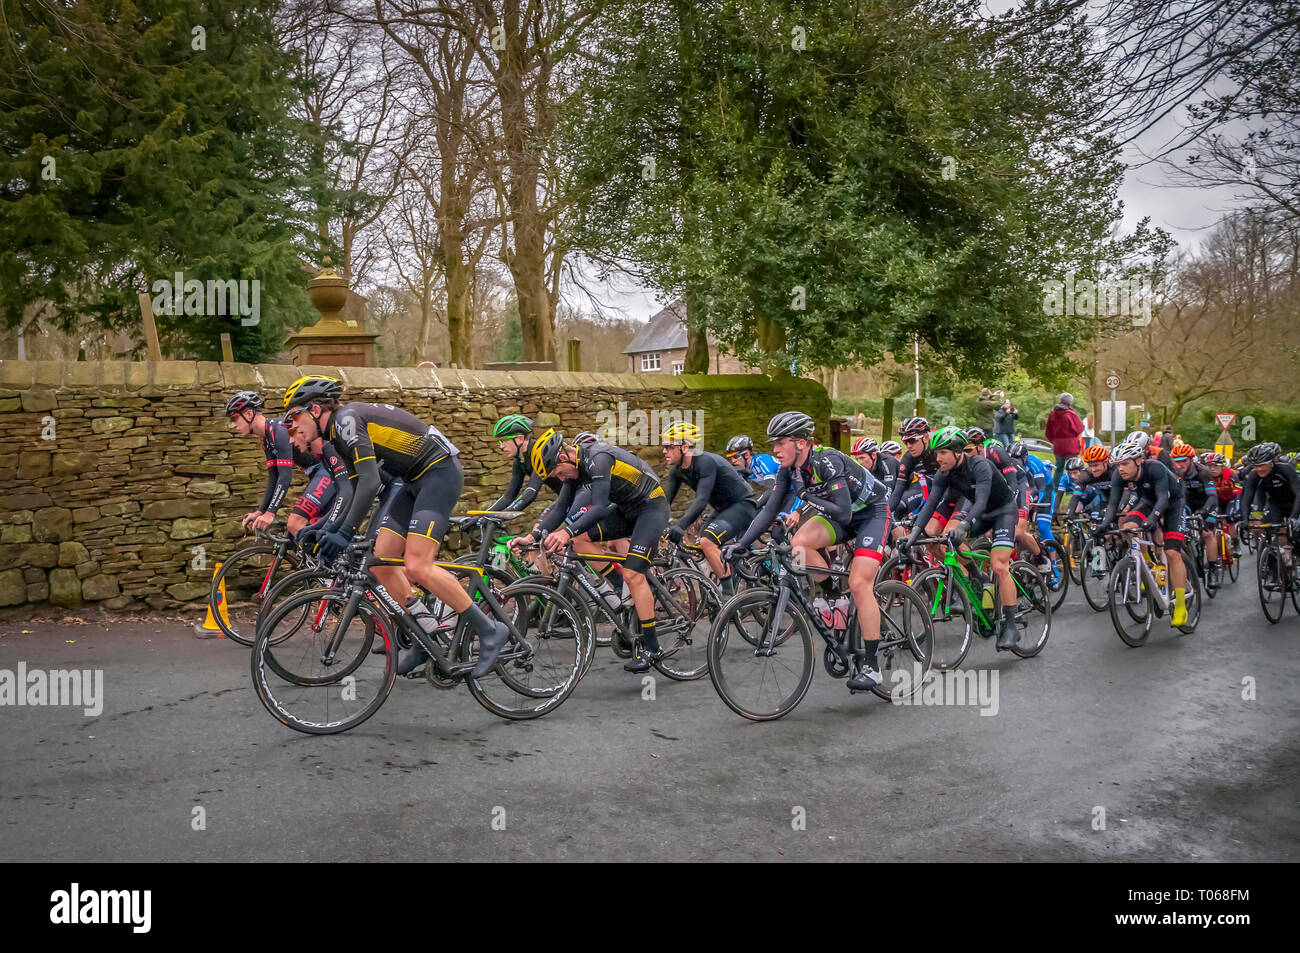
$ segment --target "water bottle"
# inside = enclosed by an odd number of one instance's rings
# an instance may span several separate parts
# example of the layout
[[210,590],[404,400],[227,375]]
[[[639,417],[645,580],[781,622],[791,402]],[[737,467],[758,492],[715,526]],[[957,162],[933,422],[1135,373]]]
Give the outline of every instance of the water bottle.
[[596,587],[607,607],[612,611],[616,611],[620,608],[622,601],[609,582],[604,576],[598,576]]
[[992,610],[994,607],[994,596],[995,592],[994,587],[994,582],[990,580],[984,584],[982,591],[981,604],[982,608],[986,610]]
[[840,597],[835,603],[833,611],[833,627],[835,630],[842,631],[846,630],[848,625],[848,613],[850,602],[850,596],[846,594]]
[[830,627],[833,625],[833,615],[830,604],[825,598],[819,596],[813,600],[813,608],[823,625]]
[[1102,547],[1098,546],[1093,548],[1091,555],[1091,564],[1092,570],[1096,573],[1101,573],[1105,571],[1105,551]]

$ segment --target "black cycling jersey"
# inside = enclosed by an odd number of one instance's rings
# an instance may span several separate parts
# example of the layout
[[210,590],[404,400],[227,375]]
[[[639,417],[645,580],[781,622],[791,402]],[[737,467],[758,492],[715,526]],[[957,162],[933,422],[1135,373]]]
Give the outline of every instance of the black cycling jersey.
[[683,482],[695,490],[695,498],[683,516],[676,525],[684,530],[700,517],[708,505],[712,505],[716,513],[735,503],[752,499],[752,491],[745,478],[720,455],[707,452],[692,453],[689,466],[670,468],[667,479],[666,494],[670,506]]
[[899,461],[889,454],[877,452],[875,462],[869,471],[876,480],[885,486],[887,494],[892,497],[894,486],[899,474],[901,465]]
[[826,518],[847,526],[855,511],[885,499],[885,488],[863,467],[846,454],[832,448],[813,446],[802,465],[780,467],[775,488],[754,520],[739,542],[741,548],[748,546],[771,525],[777,514],[787,509],[798,498]]
[[332,412],[325,437],[340,450],[351,477],[355,479],[352,501],[339,525],[356,529],[381,488],[379,467],[382,463],[385,471],[409,484],[416,481],[437,462],[458,453],[454,445],[436,428],[421,421],[413,415],[391,405],[351,402]]
[[1217,494],[1213,493],[1213,480],[1206,468],[1194,461],[1188,474],[1177,477],[1181,486],[1186,506],[1194,513],[1209,509],[1213,498],[1213,504],[1217,509]]
[[933,451],[927,448],[922,453],[919,459],[914,457],[910,451],[905,453],[899,462],[899,468],[888,500],[891,511],[896,510],[901,496],[911,482],[914,473],[932,478],[938,471],[938,465]]
[[[664,490],[651,466],[627,450],[601,443],[578,447],[577,477],[563,482],[555,511],[569,514],[564,521],[571,536],[583,534],[613,508],[630,515],[637,512],[651,500],[665,498]],[[578,489],[585,484],[590,484],[590,505],[584,509],[572,505]]]
[[1155,519],[1176,506],[1181,507],[1183,503],[1182,489],[1176,476],[1171,469],[1155,459],[1147,459],[1141,463],[1136,479],[1131,481],[1122,480],[1117,464],[1112,469],[1112,478],[1105,523],[1110,526],[1115,520],[1120,500],[1125,495],[1122,491],[1125,484],[1133,491],[1138,507],[1147,502],[1152,504],[1150,518]]
[[960,504],[963,498],[972,501],[963,518],[973,525],[986,513],[1015,507],[1018,494],[1000,470],[986,457],[971,453],[964,453],[958,463],[950,470],[940,470],[933,478],[928,500],[914,523],[917,528],[924,527],[942,503]]
[[265,431],[261,437],[268,467],[267,482],[263,498],[257,512],[275,513],[283,501],[291,484],[294,465],[306,472],[319,464],[315,457],[298,450],[293,445],[286,428],[280,420],[267,418]]
[[1074,488],[1066,515],[1067,519],[1073,518],[1080,506],[1084,496],[1083,492],[1085,488],[1091,487],[1101,495],[1103,502],[1108,502],[1110,497],[1115,467],[1112,462],[1101,477],[1094,477],[1090,471],[1085,471],[1082,480],[1074,484]]
[[[1244,517],[1256,508],[1262,509],[1266,500],[1276,506],[1281,514],[1292,519],[1300,518],[1300,477],[1294,464],[1275,461],[1268,475],[1260,478],[1252,468],[1246,479],[1242,491],[1242,512]],[[1262,498],[1257,507],[1255,500],[1257,496]]]
[[541,487],[545,485],[558,493],[561,482],[550,477],[545,481],[533,471],[530,465],[521,458],[516,458],[513,463],[511,478],[510,482],[501,496],[486,509],[493,511],[514,511],[526,509],[536,498]]

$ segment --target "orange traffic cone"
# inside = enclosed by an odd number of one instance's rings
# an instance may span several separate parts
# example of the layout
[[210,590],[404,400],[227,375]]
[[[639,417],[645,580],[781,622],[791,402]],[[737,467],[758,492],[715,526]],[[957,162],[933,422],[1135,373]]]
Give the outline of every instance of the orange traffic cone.
[[[223,631],[217,624],[213,614],[211,600],[209,600],[204,624],[194,626],[195,637],[203,639],[220,638],[225,638]],[[229,625],[229,618],[227,613],[226,596],[224,584],[224,577],[219,584],[217,596],[218,608],[222,621]],[[214,580],[222,567],[222,563],[216,563],[214,570]]]

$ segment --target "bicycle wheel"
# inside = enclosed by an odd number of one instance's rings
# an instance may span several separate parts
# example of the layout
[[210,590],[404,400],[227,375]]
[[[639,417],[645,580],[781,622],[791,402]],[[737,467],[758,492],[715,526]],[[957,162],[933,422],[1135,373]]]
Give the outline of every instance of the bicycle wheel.
[[1108,553],[1105,546],[1099,545],[1088,539],[1083,545],[1080,584],[1086,603],[1096,612],[1106,611],[1108,602],[1107,581],[1109,576]]
[[[348,656],[341,648],[327,663],[322,661],[331,636],[327,631],[332,619],[337,622],[343,607],[343,602],[325,600],[322,596],[332,591],[329,587],[299,593],[309,595],[285,609],[288,600],[281,600],[279,611],[273,609],[259,625],[258,634],[267,644],[265,664],[279,678],[288,683],[303,686],[311,686],[331,684],[351,674],[361,663],[360,655]],[[373,620],[365,622],[365,643],[357,643],[358,652],[374,648],[376,630]],[[385,626],[390,633],[395,632],[395,625],[386,610],[379,606]],[[306,650],[314,640],[319,650],[314,655]],[[384,651],[383,642],[379,639],[380,654]]]
[[1238,580],[1240,572],[1240,563],[1239,546],[1232,543],[1231,539],[1224,533],[1221,539],[1221,558],[1226,568],[1228,577],[1233,584]]
[[[393,688],[396,676],[397,646],[390,636],[391,627],[382,610],[363,599],[344,626],[342,614],[349,597],[345,590],[308,591],[288,598],[269,618],[256,639],[250,656],[253,684],[265,708],[282,723],[298,731],[317,735],[341,733],[362,724],[380,708]],[[315,624],[297,627],[293,636],[275,647],[273,653],[268,639],[276,630],[277,616],[294,617],[300,602],[315,602]],[[386,652],[374,656],[369,649],[375,637],[382,639]],[[339,649],[331,655],[326,649],[337,641]]]
[[1010,568],[1016,591],[1015,620],[1022,631],[1018,643],[1012,647],[1012,652],[1021,658],[1031,658],[1040,653],[1049,638],[1053,608],[1052,592],[1044,576],[1026,561],[1014,561]]
[[881,639],[877,647],[877,668],[882,677],[880,683],[872,689],[873,693],[886,700],[909,697],[921,689],[931,671],[935,636],[929,604],[914,588],[895,580],[877,580],[874,589],[881,613]]
[[1067,529],[1065,544],[1065,551],[1071,579],[1077,585],[1081,585],[1083,574],[1086,564],[1083,558],[1087,539],[1082,533]]
[[1286,579],[1282,564],[1280,553],[1276,545],[1270,544],[1260,550],[1257,565],[1257,582],[1260,599],[1264,614],[1269,623],[1276,624],[1281,620],[1286,602]]
[[[292,595],[312,589],[331,589],[335,578],[335,573],[331,570],[318,567],[308,567],[278,576],[263,598],[258,610],[257,621],[257,632],[261,630],[262,625],[276,607]],[[282,620],[277,627],[278,639],[290,637],[293,631]],[[309,617],[310,611],[308,603],[304,603],[298,611],[298,623],[303,625]]]
[[[776,612],[779,590],[754,588],[733,598],[715,620],[708,638],[708,672],[719,697],[737,714],[754,721],[766,721],[780,718],[792,711],[805,696],[813,676],[814,660],[812,626],[801,608],[790,599],[778,619]],[[735,623],[745,626],[754,638],[753,642],[735,636]]]
[[[519,634],[506,645],[496,666],[481,678],[466,676],[466,685],[477,701],[494,714],[512,720],[527,720],[540,717],[554,710],[568,698],[584,671],[583,628],[579,612],[570,601],[548,586],[521,581],[505,587],[499,594],[504,618],[510,620]],[[454,661],[473,661],[477,655],[477,639],[462,621]]]
[[1188,571],[1185,595],[1185,605],[1188,616],[1187,622],[1175,628],[1182,634],[1191,634],[1196,628],[1200,619],[1204,592],[1199,573]]
[[[584,656],[583,675],[589,669],[593,659],[595,648],[600,645],[608,645],[610,640],[608,634],[601,638],[597,632],[597,623],[592,611],[587,604],[582,591],[576,589],[560,594],[577,610],[583,631],[583,650]],[[534,574],[520,578],[518,581],[536,584],[555,589],[554,577],[543,574]]]
[[973,611],[968,597],[961,587],[950,583],[947,568],[932,568],[920,573],[912,580],[911,587],[922,599],[930,614],[933,634],[932,664],[935,669],[945,671],[958,667],[966,656],[973,641],[974,628]]
[[1069,587],[1071,577],[1068,560],[1064,547],[1057,540],[1042,540],[1039,545],[1048,559],[1049,565],[1046,571],[1040,571],[1048,588],[1052,594],[1052,611],[1058,610],[1065,600]]
[[[215,621],[225,636],[238,644],[251,646],[256,636],[256,617],[263,597],[269,589],[278,573],[299,568],[303,559],[295,550],[289,550],[281,557],[277,557],[277,545],[269,543],[259,543],[236,550],[214,575],[210,588],[209,603]],[[224,583],[228,622],[218,610],[221,588]]]
[[1134,559],[1127,555],[1117,563],[1111,573],[1107,583],[1108,605],[1113,624],[1120,639],[1131,647],[1138,647],[1144,644],[1150,631],[1154,617],[1154,599]]
[[656,626],[660,645],[665,654],[655,663],[655,668],[672,679],[683,681],[701,679],[707,672],[707,647],[709,631],[721,608],[720,591],[704,574],[694,569],[681,567],[664,572],[661,577],[670,602],[665,602],[665,597],[656,591]]

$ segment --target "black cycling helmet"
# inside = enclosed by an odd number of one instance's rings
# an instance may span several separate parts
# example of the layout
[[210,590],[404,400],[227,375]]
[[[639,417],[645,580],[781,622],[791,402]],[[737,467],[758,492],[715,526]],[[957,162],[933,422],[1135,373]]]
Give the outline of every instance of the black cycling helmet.
[[767,429],[767,436],[770,441],[775,441],[787,437],[807,439],[811,438],[815,429],[815,423],[809,415],[796,411],[787,411],[775,415],[769,422]]
[[978,446],[982,445],[987,438],[985,431],[981,428],[977,426],[964,429],[971,444]]
[[225,411],[227,417],[232,417],[247,409],[259,411],[263,408],[264,402],[261,396],[256,391],[238,391],[227,400]]
[[592,432],[584,431],[578,433],[574,439],[575,445],[580,447],[587,446],[600,442],[599,436]]
[[542,478],[546,478],[552,474],[557,464],[559,455],[563,445],[563,435],[553,428],[547,430],[533,441],[530,451],[529,458],[532,469]]
[[499,440],[505,440],[515,436],[526,436],[532,433],[532,420],[522,414],[511,414],[502,417],[493,425],[492,436]]
[[1014,441],[1008,448],[1008,453],[1012,458],[1023,462],[1027,459],[1029,454],[1027,449],[1022,441]]
[[729,457],[733,456],[740,453],[753,450],[753,441],[746,435],[741,434],[732,437],[728,441],[725,448],[724,454]]
[[1257,466],[1271,462],[1281,455],[1282,451],[1280,445],[1275,442],[1270,441],[1256,445],[1246,454],[1246,460],[1250,466]]
[[931,435],[929,443],[929,450],[949,450],[955,453],[960,453],[964,451],[969,441],[966,432],[960,428],[953,426],[946,426]]
[[338,400],[342,393],[342,383],[337,379],[323,376],[314,375],[300,378],[285,391],[284,404],[285,410],[306,406],[310,403],[325,400]]
[[1082,459],[1077,456],[1073,456],[1066,461],[1065,468],[1067,471],[1086,470],[1086,465]]
[[930,431],[930,426],[927,420],[922,417],[910,417],[903,420],[899,426],[899,436],[905,439],[913,437],[919,437]]

